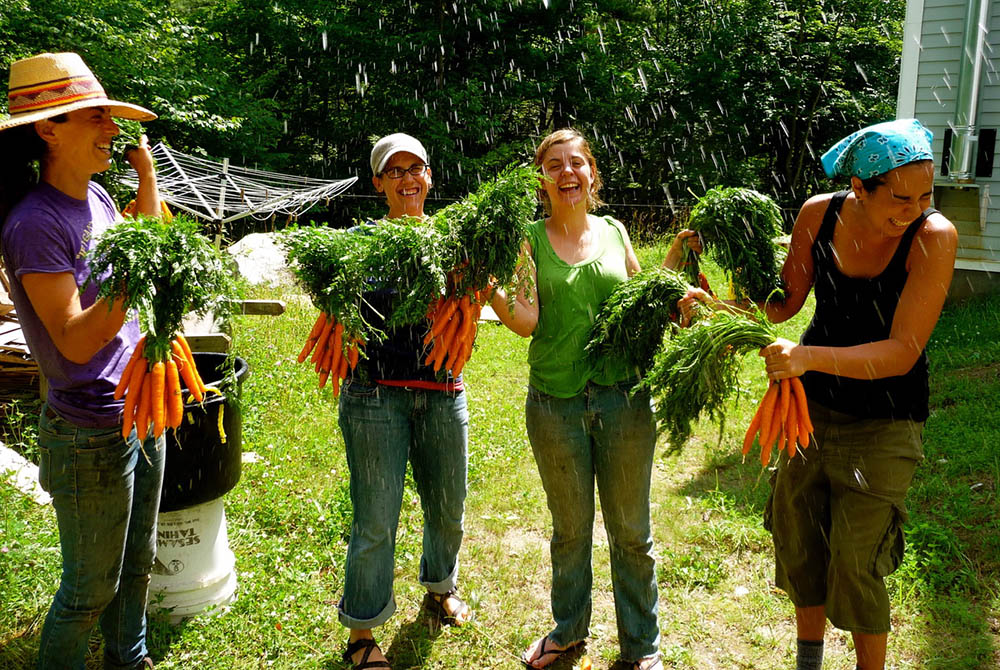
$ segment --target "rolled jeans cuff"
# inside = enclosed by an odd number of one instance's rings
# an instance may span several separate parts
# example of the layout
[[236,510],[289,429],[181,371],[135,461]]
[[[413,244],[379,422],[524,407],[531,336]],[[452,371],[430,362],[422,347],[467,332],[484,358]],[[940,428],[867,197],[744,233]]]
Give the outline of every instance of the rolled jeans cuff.
[[457,588],[458,571],[458,564],[456,560],[455,566],[446,578],[437,582],[427,582],[423,563],[421,566],[419,582],[423,586],[429,591],[436,594],[444,594],[453,591]]
[[375,616],[369,619],[361,619],[355,618],[346,613],[343,607],[343,599],[338,604],[338,617],[341,624],[346,627],[353,630],[369,630],[377,627],[389,620],[396,610],[396,604],[393,594],[389,601],[383,609]]

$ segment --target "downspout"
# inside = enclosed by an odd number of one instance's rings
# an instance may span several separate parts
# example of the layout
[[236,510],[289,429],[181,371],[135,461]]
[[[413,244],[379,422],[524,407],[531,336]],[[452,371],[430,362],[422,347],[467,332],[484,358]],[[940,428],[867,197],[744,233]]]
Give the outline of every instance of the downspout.
[[978,140],[976,126],[978,103],[984,58],[985,45],[989,28],[990,0],[968,0],[965,21],[956,102],[949,166],[949,179],[961,183],[974,182],[975,159]]

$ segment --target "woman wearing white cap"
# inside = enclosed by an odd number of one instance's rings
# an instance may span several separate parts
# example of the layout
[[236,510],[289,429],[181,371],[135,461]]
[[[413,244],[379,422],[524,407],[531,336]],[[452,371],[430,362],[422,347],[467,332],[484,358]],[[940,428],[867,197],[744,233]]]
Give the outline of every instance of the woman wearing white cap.
[[[835,627],[851,632],[860,670],[884,668],[890,619],[889,601],[884,580],[902,561],[906,495],[916,467],[923,457],[921,435],[928,412],[928,362],[924,349],[938,319],[951,282],[957,245],[955,226],[930,206],[934,175],[931,131],[912,118],[871,125],[847,136],[820,158],[828,177],[848,179],[850,189],[814,196],[802,206],[793,228],[789,253],[781,272],[789,291],[784,302],[764,305],[769,321],[782,322],[797,314],[811,290],[815,290],[816,312],[798,344],[782,338],[761,350],[771,380],[801,376],[816,434],[805,458],[780,457],[765,510],[765,526],[771,530],[775,546],[776,582],[795,604],[797,631],[797,670],[820,670],[827,618]],[[680,302],[685,310],[693,299],[718,304],[695,289]]]
[[[163,442],[132,433],[126,441],[120,435],[122,403],[113,398],[114,389],[139,337],[138,324],[116,303],[96,299],[96,286],[80,292],[90,272],[83,257],[93,239],[119,219],[114,202],[90,177],[111,167],[111,141],[120,133],[112,117],[149,121],[157,116],[142,107],[111,100],[78,54],[44,54],[12,63],[10,68],[8,118],[0,120],[0,243],[19,320],[29,346],[50,386],[39,425],[40,484],[51,494],[58,521],[62,559],[61,582],[42,628],[38,668],[83,668],[89,633],[98,622],[105,637],[104,668],[152,667],[145,641],[145,611],[149,578],[155,555],[155,526],[162,486]],[[154,215],[160,212],[153,161],[145,141],[127,157],[139,175],[138,212]]]
[[[471,610],[457,595],[458,555],[463,535],[463,519],[466,488],[468,415],[462,379],[445,370],[436,373],[421,360],[426,326],[389,329],[385,341],[366,345],[366,354],[340,395],[339,422],[344,438],[349,469],[353,517],[345,571],[344,593],[339,605],[339,619],[351,632],[344,660],[359,670],[390,667],[370,630],[386,622],[396,609],[392,586],[394,569],[393,556],[407,464],[411,464],[424,515],[423,546],[419,580],[428,591],[423,604],[444,623],[461,626],[471,618]],[[409,135],[398,133],[381,138],[371,152],[372,185],[385,195],[389,209],[386,219],[424,216],[424,204],[433,179],[424,145]],[[379,325],[393,298],[393,292],[373,285],[363,300],[363,318]],[[355,230],[363,234],[365,225]]]

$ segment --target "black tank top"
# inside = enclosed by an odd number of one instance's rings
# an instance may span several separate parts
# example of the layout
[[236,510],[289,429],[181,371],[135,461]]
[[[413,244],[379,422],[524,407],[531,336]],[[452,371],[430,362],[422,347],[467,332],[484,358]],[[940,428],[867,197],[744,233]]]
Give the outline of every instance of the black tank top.
[[[814,316],[801,341],[805,345],[846,347],[882,340],[889,337],[896,308],[907,278],[906,261],[914,237],[928,215],[937,211],[929,208],[907,228],[890,262],[881,274],[872,278],[848,277],[839,270],[834,259],[833,238],[838,215],[849,191],[834,194],[824,216],[817,238],[812,247],[816,304]],[[831,409],[862,418],[892,418],[925,421],[928,415],[928,365],[925,351],[921,353],[913,368],[904,375],[871,380],[855,379],[813,371],[803,374],[802,381],[809,398]]]

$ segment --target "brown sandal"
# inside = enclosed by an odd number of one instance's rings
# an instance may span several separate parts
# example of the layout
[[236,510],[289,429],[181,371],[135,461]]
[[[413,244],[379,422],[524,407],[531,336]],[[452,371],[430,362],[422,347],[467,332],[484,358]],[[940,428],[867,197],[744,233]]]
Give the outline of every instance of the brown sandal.
[[[391,670],[390,664],[386,661],[368,661],[374,649],[381,650],[375,640],[371,638],[359,638],[353,642],[349,642],[346,650],[342,655],[343,661],[355,670],[367,670],[375,668],[387,668]],[[356,665],[353,661],[353,655],[362,649],[366,650],[360,661]]]
[[[425,596],[423,606],[430,612],[443,624],[460,627],[472,620],[470,606],[457,596],[457,591],[453,589],[441,594],[428,591]],[[457,610],[451,614],[447,611],[444,604],[451,597],[459,603]]]

